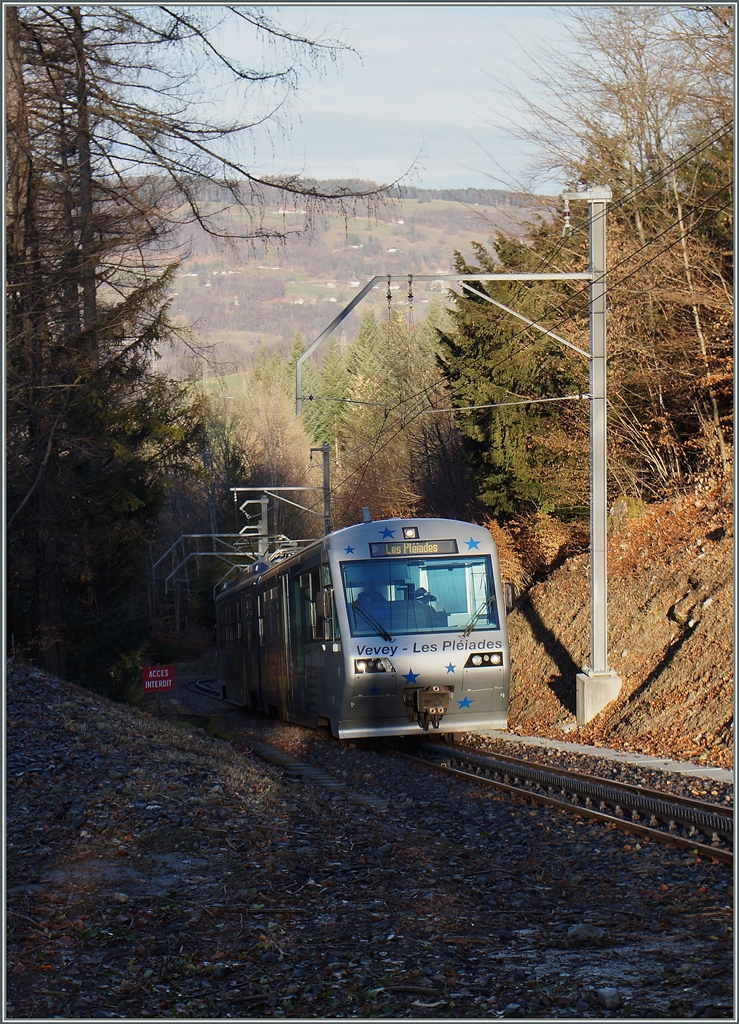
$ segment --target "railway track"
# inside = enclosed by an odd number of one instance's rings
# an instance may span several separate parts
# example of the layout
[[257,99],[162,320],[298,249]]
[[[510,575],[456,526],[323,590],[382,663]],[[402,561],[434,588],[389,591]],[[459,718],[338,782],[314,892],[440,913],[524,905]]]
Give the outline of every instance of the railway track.
[[414,755],[397,748],[390,751],[394,755],[476,783],[490,786],[514,796],[609,824],[625,832],[682,849],[729,864],[733,864],[733,809],[687,797],[677,796],[648,788],[583,774],[505,755],[485,756],[462,747],[450,747],[434,742],[426,742],[418,746]]
[[[413,745],[413,755],[400,747],[384,747],[385,752],[478,784],[488,785],[512,796],[573,813],[614,826],[622,831],[732,865],[734,816],[732,807],[560,768],[503,754],[483,755],[462,746],[428,741]],[[307,765],[290,758],[284,765],[293,774],[311,777]],[[202,695],[222,699],[209,680],[196,684],[194,690]],[[264,756],[269,744],[263,744],[264,750],[254,750]]]

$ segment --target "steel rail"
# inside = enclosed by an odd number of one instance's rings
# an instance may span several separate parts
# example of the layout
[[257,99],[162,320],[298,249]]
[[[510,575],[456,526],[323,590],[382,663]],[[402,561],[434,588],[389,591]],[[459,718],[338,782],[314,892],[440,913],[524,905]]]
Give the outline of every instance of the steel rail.
[[581,805],[577,805],[530,789],[518,787],[484,776],[396,750],[388,750],[394,755],[479,785],[485,785],[532,802],[555,808],[582,817],[599,821],[612,826],[622,831],[678,848],[697,853],[701,855],[733,866],[733,856],[732,852],[680,837],[658,829],[643,825]]
[[[493,758],[475,754],[462,747],[445,747],[438,743],[425,742],[420,749],[450,759],[457,753],[460,760],[466,759],[479,767],[516,777],[528,775],[530,781],[571,790],[598,799],[603,796],[620,808],[620,803],[638,802],[641,808],[649,810],[654,804],[668,821],[692,819],[686,822],[693,825],[696,820],[705,828],[711,828],[729,835],[733,834],[733,809],[727,808],[727,814],[714,814],[714,810],[722,810],[719,805],[664,793],[633,784],[617,782],[565,769],[542,770],[536,763],[504,755]],[[482,784],[522,799],[603,823],[627,833],[639,836],[733,866],[733,852],[683,837],[570,801],[508,783],[424,757],[418,757],[394,748],[386,748],[386,752],[414,763],[423,765],[478,785]],[[262,741],[255,741],[249,734],[227,735],[221,734],[223,739],[248,739],[256,753],[268,760],[276,759],[289,773],[311,778],[332,789],[343,791],[346,787],[315,766],[300,762]],[[224,701],[208,684],[216,680],[207,679],[188,684],[187,689]],[[363,801],[369,802],[378,798],[365,797]],[[569,788],[561,783],[568,780]],[[687,813],[679,814],[680,807]]]
[[[513,775],[549,787],[569,791],[579,796],[600,801],[602,810],[604,804],[648,813],[653,816],[729,835],[733,834],[733,812],[724,815],[721,805],[681,797],[655,790],[650,790],[631,784],[615,783],[601,777],[591,776],[522,759],[480,755],[457,746],[459,760],[499,774]],[[436,754],[444,749],[429,743],[424,746],[428,753]],[[450,759],[454,754],[450,751],[444,755]]]
[[[675,803],[705,811],[719,813],[734,820],[734,808],[730,805],[722,805],[681,795],[667,794],[663,791],[639,785],[573,771],[555,766],[541,764],[525,758],[519,758],[494,752],[493,759],[524,767],[529,766],[543,769],[558,775],[586,780],[595,784],[606,785],[610,788],[628,791],[661,799],[666,798]],[[446,756],[450,756],[450,749],[461,751],[467,758],[482,757],[487,760],[486,756],[461,745],[452,748],[429,742],[428,748],[436,747]]]

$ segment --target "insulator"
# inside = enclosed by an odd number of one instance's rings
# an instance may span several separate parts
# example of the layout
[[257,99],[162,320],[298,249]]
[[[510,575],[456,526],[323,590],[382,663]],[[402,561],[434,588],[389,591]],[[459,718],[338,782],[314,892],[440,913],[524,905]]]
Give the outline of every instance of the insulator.
[[572,230],[570,220],[569,200],[565,199],[564,202],[564,208],[563,213],[564,221],[562,231],[562,237],[568,237],[572,234]]

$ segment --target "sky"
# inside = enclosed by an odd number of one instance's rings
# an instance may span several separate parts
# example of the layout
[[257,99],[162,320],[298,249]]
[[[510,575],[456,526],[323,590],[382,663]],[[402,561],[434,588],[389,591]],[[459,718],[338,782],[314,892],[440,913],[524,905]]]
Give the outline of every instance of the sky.
[[[534,152],[510,134],[509,119],[520,120],[502,86],[505,80],[529,89],[525,68],[527,51],[536,51],[538,40],[550,42],[564,35],[560,22],[567,10],[555,5],[348,4],[268,5],[264,11],[284,28],[309,36],[338,38],[359,53],[344,53],[340,68],[330,68],[321,76],[303,76],[292,106],[288,135],[257,146],[257,169],[268,174],[295,172],[314,178],[361,178],[386,183],[408,174],[404,181],[424,188],[497,187],[514,186],[524,174]],[[260,57],[248,32],[230,23],[224,27],[224,41],[243,59]]]

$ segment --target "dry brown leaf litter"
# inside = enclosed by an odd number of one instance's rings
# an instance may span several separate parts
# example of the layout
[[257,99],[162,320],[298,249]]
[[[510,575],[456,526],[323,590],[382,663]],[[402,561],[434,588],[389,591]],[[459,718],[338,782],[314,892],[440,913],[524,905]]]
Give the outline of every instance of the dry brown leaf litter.
[[359,789],[389,798],[388,813],[368,811],[310,784],[296,783],[248,754],[248,737],[229,745],[112,703],[17,664],[8,669],[8,1018],[173,1017],[387,1017],[485,1019],[501,1016],[638,1017],[731,1016],[730,874],[725,867],[634,841],[586,821],[500,799],[487,790],[428,774],[361,743],[340,746],[309,732],[245,716],[227,716],[310,758]]
[[[568,733],[566,739],[726,767],[733,765],[733,522],[726,488],[642,508],[615,524],[609,542],[609,663],[623,678],[622,694],[588,725]],[[513,673],[509,727],[516,733],[561,738],[574,725],[574,675],[590,658],[589,559],[585,554],[571,558],[527,593],[509,619]]]

